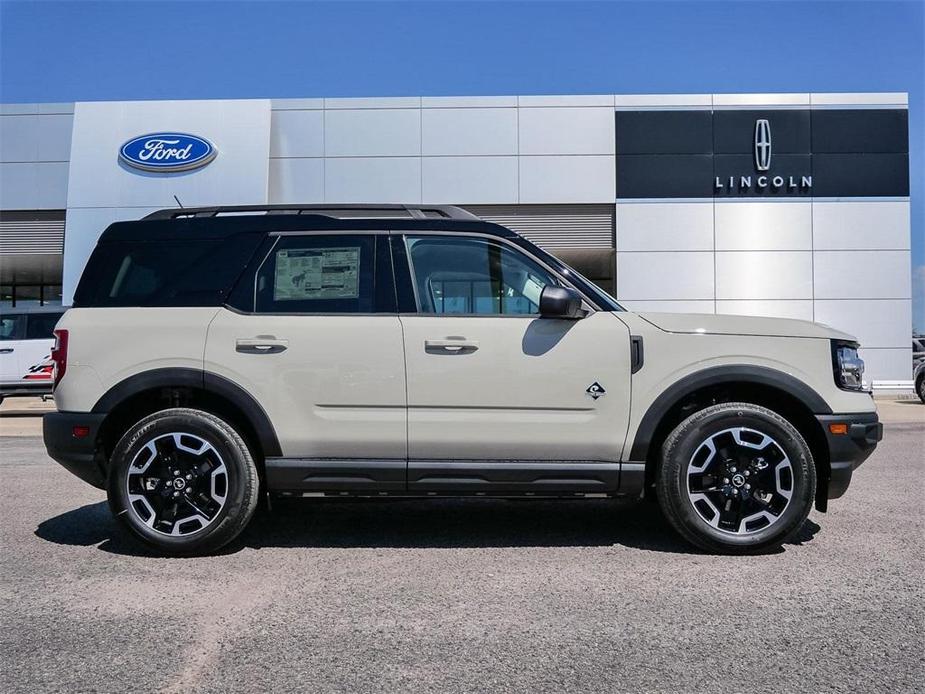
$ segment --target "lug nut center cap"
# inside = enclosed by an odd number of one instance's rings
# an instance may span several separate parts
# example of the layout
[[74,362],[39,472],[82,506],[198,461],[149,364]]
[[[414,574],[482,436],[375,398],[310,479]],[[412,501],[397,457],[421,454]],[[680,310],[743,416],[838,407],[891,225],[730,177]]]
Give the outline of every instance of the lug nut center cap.
[[176,477],[174,480],[174,489],[181,490],[185,488],[187,483],[182,477]]
[[745,483],[745,479],[744,475],[740,474],[735,474],[732,478],[732,484],[736,487],[742,487]]

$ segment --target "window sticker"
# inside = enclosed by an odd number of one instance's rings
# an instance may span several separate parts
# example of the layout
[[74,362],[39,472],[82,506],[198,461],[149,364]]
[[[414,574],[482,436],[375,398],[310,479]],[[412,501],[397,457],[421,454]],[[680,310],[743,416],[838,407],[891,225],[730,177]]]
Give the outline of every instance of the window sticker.
[[276,270],[274,290],[274,301],[294,300],[358,299],[358,289],[360,258],[360,247],[340,247],[317,249],[291,249],[281,250],[276,253]]

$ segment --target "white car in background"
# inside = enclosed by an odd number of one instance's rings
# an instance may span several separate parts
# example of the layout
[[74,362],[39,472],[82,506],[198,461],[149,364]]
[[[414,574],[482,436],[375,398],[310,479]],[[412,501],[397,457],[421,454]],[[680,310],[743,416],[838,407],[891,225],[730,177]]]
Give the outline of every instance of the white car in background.
[[65,311],[60,306],[24,309],[0,308],[0,403],[5,397],[18,396],[39,396],[51,394],[53,386],[53,363],[50,359],[51,350],[54,345],[53,329]]

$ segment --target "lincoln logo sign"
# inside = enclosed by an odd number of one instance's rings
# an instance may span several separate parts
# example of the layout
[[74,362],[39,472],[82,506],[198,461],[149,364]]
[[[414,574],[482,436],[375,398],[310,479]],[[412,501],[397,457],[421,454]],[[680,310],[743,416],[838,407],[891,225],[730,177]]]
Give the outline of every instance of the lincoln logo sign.
[[145,134],[132,139],[123,144],[119,152],[120,159],[128,166],[145,171],[160,172],[174,172],[187,171],[203,167],[212,161],[217,153],[215,147],[205,139],[194,135],[172,132]]
[[772,147],[770,122],[766,119],[756,119],[754,130],[754,164],[758,175],[749,174],[739,175],[715,176],[714,187],[715,191],[745,194],[767,191],[775,192],[800,193],[806,194],[812,189],[812,175],[807,175],[794,173],[768,174],[771,164]]
[[771,138],[769,121],[765,119],[757,119],[755,126],[754,148],[756,167],[759,172],[766,171],[770,168],[771,152]]

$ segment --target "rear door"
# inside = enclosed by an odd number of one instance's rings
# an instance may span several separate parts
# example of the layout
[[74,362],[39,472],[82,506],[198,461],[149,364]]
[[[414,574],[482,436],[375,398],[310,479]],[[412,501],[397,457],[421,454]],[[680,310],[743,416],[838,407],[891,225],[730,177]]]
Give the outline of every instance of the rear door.
[[53,366],[50,360],[50,353],[54,343],[53,331],[63,313],[51,312],[27,313],[26,330],[26,340],[20,348],[20,359],[21,377],[33,384],[40,382],[46,382],[50,389],[53,377]]
[[267,413],[279,439],[284,460],[267,461],[269,487],[277,491],[372,490],[404,490],[407,443],[405,372],[401,327],[396,311],[387,234],[322,232],[271,235],[268,248],[260,250],[252,272],[243,278],[248,310],[221,309],[209,327],[205,353],[205,370],[229,379],[247,390]]
[[608,311],[595,311],[579,321],[539,317],[539,297],[545,285],[563,283],[550,269],[512,245],[490,237],[435,234],[406,237],[394,247],[407,255],[419,312],[402,315],[408,376],[409,432],[409,489],[495,491],[552,490],[594,491],[596,487],[613,486],[628,419],[630,368],[629,337],[627,327]]

